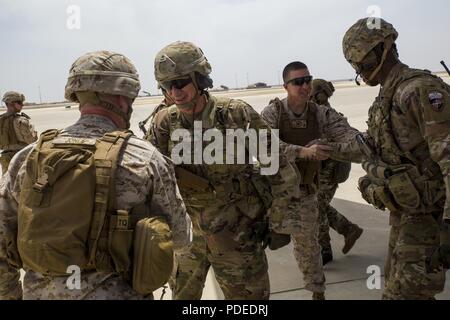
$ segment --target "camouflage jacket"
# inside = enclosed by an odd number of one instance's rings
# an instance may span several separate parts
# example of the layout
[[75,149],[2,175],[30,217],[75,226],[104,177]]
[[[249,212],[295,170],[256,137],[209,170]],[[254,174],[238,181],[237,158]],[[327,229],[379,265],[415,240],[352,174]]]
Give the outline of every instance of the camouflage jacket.
[[[353,139],[359,131],[356,129],[350,126],[346,118],[332,108],[327,106],[318,106],[316,115],[319,128],[319,134],[321,139],[325,139],[329,142],[345,142]],[[276,99],[271,101],[269,105],[265,107],[261,114],[263,119],[274,129],[278,128],[279,124],[280,110],[278,105],[280,100]],[[299,151],[304,147],[286,143],[280,141],[281,150],[287,155],[289,161],[294,162],[298,157]],[[284,110],[293,120],[297,118],[292,111],[287,105],[287,97],[286,99],[281,100]]]
[[[406,65],[399,63],[391,70],[374,103],[369,111],[368,131],[367,135],[377,154],[388,165],[397,165],[406,164],[413,167],[419,175],[425,175],[422,180],[426,179],[424,189],[415,181],[422,201],[434,204],[439,196],[435,191],[441,187],[435,185],[435,181],[442,185],[445,200],[444,209],[444,216],[450,219],[450,93],[450,87],[440,79],[424,71],[412,69]],[[347,155],[346,160],[359,161],[363,158],[356,141],[352,142],[341,146],[341,150]]]
[[[133,136],[128,140],[118,164],[116,182],[117,207],[128,210],[139,205],[146,205],[152,214],[166,216],[173,233],[174,247],[179,250],[190,243],[190,219],[186,213],[185,207],[176,184],[174,172],[169,159],[165,158],[149,143]],[[140,299],[144,298],[135,292],[119,275],[94,272],[84,272],[81,276],[81,289],[69,290],[66,285],[67,277],[49,277],[27,270],[23,282],[23,299]],[[3,177],[0,184],[0,299],[15,299],[20,298],[22,289],[19,281],[19,271],[11,267],[7,262],[6,240],[8,234],[17,232],[17,210],[22,181],[26,170],[25,159],[35,145],[30,145],[19,152],[12,160],[8,174]],[[61,131],[63,136],[84,137],[101,137],[105,133],[117,130],[116,126],[107,118],[95,115],[84,115],[73,125]]]
[[[265,176],[269,180],[273,200],[269,212],[270,222],[273,229],[281,233],[292,233],[296,228],[300,228],[300,221],[297,216],[298,212],[295,207],[299,192],[297,174],[293,166],[289,163],[284,155],[280,154],[278,147],[273,155],[279,162],[279,168],[275,174]],[[271,130],[257,112],[249,105],[243,101],[232,99],[228,101],[228,107],[222,109],[218,107],[218,99],[207,94],[207,103],[202,112],[196,115],[195,121],[201,121],[203,130],[215,128],[222,131],[224,127],[235,129],[254,129],[258,135],[263,130],[267,130],[267,152],[270,156],[271,144]],[[247,162],[243,164],[194,164],[185,166],[188,170],[212,183],[217,185],[220,189],[224,189],[224,199],[218,199],[206,205],[213,207],[219,202],[227,200],[226,192],[232,194],[234,188],[222,187],[229,179],[232,183],[236,177],[241,185],[241,190],[245,189],[249,190],[250,180],[244,173],[254,172],[254,165]],[[192,130],[193,124],[192,118],[181,113],[176,120],[171,120],[170,109],[166,108],[156,114],[150,130],[149,140],[164,154],[169,156],[172,142],[169,137],[173,121],[177,121],[176,126]],[[288,228],[277,229],[285,218],[292,222]],[[248,140],[245,149],[246,157],[248,160]]]
[[[0,146],[5,151],[17,151],[21,149],[25,146],[34,142],[37,140],[37,133],[34,128],[30,121],[30,118],[26,114],[22,113],[18,113],[13,115],[8,112],[0,116],[0,123],[2,123],[2,127],[0,129],[0,134],[2,134],[2,137],[0,137],[0,141],[4,141],[7,143]],[[14,132],[3,132],[6,127],[2,128],[7,124],[1,119],[5,118],[5,122],[9,116],[13,118],[10,119],[13,131]],[[7,135],[4,138],[3,135]]]

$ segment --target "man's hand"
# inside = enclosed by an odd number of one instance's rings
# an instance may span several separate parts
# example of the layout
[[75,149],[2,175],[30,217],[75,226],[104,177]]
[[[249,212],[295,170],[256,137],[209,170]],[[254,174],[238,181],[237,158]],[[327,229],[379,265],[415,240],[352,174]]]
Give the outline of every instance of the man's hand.
[[300,148],[299,157],[301,159],[319,161],[325,160],[329,158],[331,153],[334,150],[331,146],[323,144],[313,144],[312,146]]

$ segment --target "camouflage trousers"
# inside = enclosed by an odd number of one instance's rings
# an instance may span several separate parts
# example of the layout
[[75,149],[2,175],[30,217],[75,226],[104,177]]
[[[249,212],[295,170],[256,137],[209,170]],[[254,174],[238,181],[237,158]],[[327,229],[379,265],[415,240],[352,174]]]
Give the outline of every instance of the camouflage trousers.
[[319,243],[322,248],[330,247],[331,239],[329,233],[330,227],[340,234],[345,235],[353,224],[344,216],[335,209],[330,203],[333,198],[338,187],[337,183],[330,182],[323,179],[320,181],[320,185],[318,194],[319,216]]
[[[188,207],[188,211],[192,219],[193,225],[193,241],[188,249],[176,254],[174,270],[170,284],[174,299],[189,300],[196,300],[201,299],[208,271],[212,265],[216,279],[226,299],[251,299],[256,300],[269,298],[270,290],[267,259],[260,239],[256,236],[255,223],[257,214],[261,217],[264,208],[255,201],[252,206],[247,208],[241,204],[228,204],[218,208],[200,208]],[[244,200],[248,206],[253,201]]]
[[306,186],[300,185],[300,199],[301,203],[300,216],[302,231],[290,236],[293,241],[294,251],[294,255],[298,264],[299,268],[303,274],[304,281],[306,289],[313,292],[325,292],[325,279],[322,262],[321,252],[321,248],[318,241],[318,234],[319,230],[318,217],[319,213],[318,206],[317,194],[314,186]]
[[26,300],[153,300],[153,295],[143,296],[134,291],[127,281],[115,273],[93,272],[81,272],[80,279],[79,288],[75,287],[71,288],[67,285],[76,283],[73,275],[68,274],[67,277],[52,277],[29,271],[25,273],[23,281],[23,299]]
[[440,244],[440,236],[439,219],[435,219],[431,214],[409,214],[405,212],[400,217],[394,218],[391,213],[391,227],[389,241],[389,247],[388,254],[385,266],[385,286],[383,294],[383,299],[433,299],[436,294],[443,291],[445,280],[445,273],[442,268],[429,273],[426,271],[425,264],[426,256]]

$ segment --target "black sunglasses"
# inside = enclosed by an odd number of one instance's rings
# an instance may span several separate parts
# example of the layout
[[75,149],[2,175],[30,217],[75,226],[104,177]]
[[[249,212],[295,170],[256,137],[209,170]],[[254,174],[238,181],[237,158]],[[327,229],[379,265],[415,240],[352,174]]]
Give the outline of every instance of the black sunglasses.
[[289,80],[286,84],[291,83],[296,86],[301,86],[306,83],[307,84],[308,84],[312,81],[313,77],[314,76],[302,76],[304,77],[300,77]]
[[189,77],[190,78],[176,79],[169,81],[165,81],[160,83],[162,88],[167,91],[170,91],[172,88],[173,87],[180,90],[182,89],[189,84],[192,83],[192,79]]

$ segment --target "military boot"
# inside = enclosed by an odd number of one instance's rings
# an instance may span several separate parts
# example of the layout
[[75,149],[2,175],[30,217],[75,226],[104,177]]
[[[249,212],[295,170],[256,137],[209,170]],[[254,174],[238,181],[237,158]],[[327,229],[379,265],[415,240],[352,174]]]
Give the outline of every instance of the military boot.
[[348,228],[348,229],[344,236],[345,238],[345,244],[342,250],[343,254],[347,254],[352,248],[354,245],[356,241],[361,235],[363,233],[363,229],[358,226],[359,225],[353,224]]
[[327,244],[327,245],[322,247],[321,251],[322,261],[323,265],[325,265],[333,260],[333,255],[332,251],[331,244]]
[[313,292],[312,296],[312,300],[326,300],[325,297],[325,296],[324,292]]

